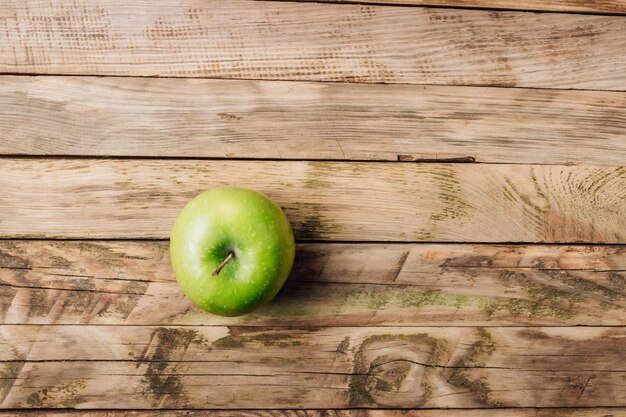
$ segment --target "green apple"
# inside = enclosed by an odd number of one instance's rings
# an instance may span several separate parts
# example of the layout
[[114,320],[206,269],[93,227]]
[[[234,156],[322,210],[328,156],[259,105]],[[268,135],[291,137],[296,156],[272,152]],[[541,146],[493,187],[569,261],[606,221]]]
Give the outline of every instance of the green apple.
[[211,313],[223,316],[235,316],[245,314],[272,300],[284,284],[292,268],[295,252],[295,242],[290,224],[280,207],[263,194],[243,188],[223,187],[209,190],[196,197],[184,207],[175,222],[170,239],[170,253],[172,265],[178,282],[185,295],[197,306]]

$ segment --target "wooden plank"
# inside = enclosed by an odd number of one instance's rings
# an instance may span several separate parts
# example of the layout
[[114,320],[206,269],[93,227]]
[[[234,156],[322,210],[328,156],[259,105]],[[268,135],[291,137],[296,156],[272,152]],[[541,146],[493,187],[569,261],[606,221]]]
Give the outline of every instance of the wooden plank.
[[297,239],[303,240],[506,242],[565,242],[626,243],[626,169],[622,167],[463,164],[360,163],[283,161],[196,161],[132,160],[7,158],[0,161],[0,188],[4,190],[0,215],[0,237],[167,238],[175,218],[186,202],[205,189],[221,185],[237,185],[264,192],[282,206],[294,227]]
[[295,82],[79,77],[44,77],[0,76],[0,153],[34,155],[150,156],[357,160],[399,160],[474,159],[478,162],[619,165],[626,163],[626,92],[566,91],[470,87],[325,84]]
[[109,324],[158,325],[169,324],[271,326],[297,326],[450,325],[463,326],[486,325],[623,325],[626,321],[626,246],[467,245],[435,244],[300,244],[297,249],[297,260],[289,281],[274,302],[258,311],[240,318],[225,318],[207,314],[196,308],[183,296],[177,285],[169,262],[167,242],[47,241],[6,241],[0,241],[0,322],[7,324]]
[[1,0],[0,5],[0,43],[7,46],[0,50],[0,72],[10,73],[122,75],[333,81],[380,83],[478,85],[616,90],[626,90],[626,37],[626,20],[618,16],[566,15],[470,10],[281,2],[256,2],[241,0],[207,3],[199,0],[130,2],[119,0],[88,0],[77,7],[73,0],[43,1]]
[[[453,410],[422,409],[402,410],[393,409],[379,410],[374,409],[330,410],[237,410],[236,417],[559,417],[563,416],[572,417],[626,417],[626,409],[622,408],[612,407],[610,408],[544,408],[540,409],[520,408],[477,409]],[[43,415],[50,417],[115,417],[119,416],[140,417],[158,416],[163,417],[233,417],[233,410],[161,410],[139,411],[126,410],[122,411],[109,410],[105,411],[91,410],[35,411],[13,410],[9,412],[0,412],[0,416],[39,417]]]
[[626,372],[623,368],[626,351],[626,328],[572,328],[506,328],[436,327],[372,328],[365,327],[291,328],[82,326],[4,326],[0,327],[0,359],[4,377],[0,382],[3,394],[2,407],[155,408],[340,408],[351,407],[418,408],[450,408],[584,406],[626,406]]
[[[341,3],[378,4],[402,5],[437,6],[500,9],[538,11],[573,12],[583,12],[607,14],[622,14],[626,13],[626,0],[620,0],[508,0],[314,0],[318,2]],[[297,1],[314,1],[312,0],[294,0]]]

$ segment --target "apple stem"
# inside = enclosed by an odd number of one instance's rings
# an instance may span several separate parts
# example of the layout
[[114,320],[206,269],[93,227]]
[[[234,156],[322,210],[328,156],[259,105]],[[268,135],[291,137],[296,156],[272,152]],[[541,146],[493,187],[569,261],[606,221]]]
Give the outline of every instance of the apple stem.
[[228,255],[217,268],[213,271],[212,276],[218,276],[220,272],[228,263],[235,255],[233,251],[230,251]]

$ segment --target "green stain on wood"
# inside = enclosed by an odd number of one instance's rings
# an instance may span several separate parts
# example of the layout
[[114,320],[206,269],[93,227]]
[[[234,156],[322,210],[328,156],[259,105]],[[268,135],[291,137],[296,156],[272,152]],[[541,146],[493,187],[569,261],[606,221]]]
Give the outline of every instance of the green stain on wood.
[[335,164],[323,162],[311,161],[307,163],[307,168],[306,177],[304,181],[304,187],[316,190],[322,190],[331,188],[334,184],[333,177],[337,171],[341,171],[343,169]]
[[313,189],[328,189],[332,187],[333,183],[325,179],[319,178],[311,178],[305,180],[305,187]]
[[167,362],[159,362],[150,364],[141,381],[143,388],[140,393],[155,400],[156,404],[161,405],[163,400],[167,400],[168,406],[174,405],[184,405],[188,400],[182,379],[183,374],[187,371],[187,367],[180,364],[171,364]]
[[350,344],[350,337],[348,336],[346,336],[343,340],[338,346],[336,350],[337,355],[347,354],[346,353]]
[[416,307],[418,308],[435,305],[440,306],[450,306],[459,309],[470,301],[470,297],[463,295],[450,294],[442,292],[439,290],[430,290],[426,291],[402,291],[399,295],[401,307]]
[[529,297],[534,301],[541,303],[577,303],[583,301],[584,299],[580,294],[567,292],[553,287],[537,287],[533,288],[529,288],[528,291]]
[[[626,299],[626,296],[619,291],[598,284],[592,281],[577,277],[566,271],[547,271],[547,274],[552,278],[568,285],[580,291],[598,294],[602,295],[612,301]],[[622,277],[615,273],[613,273],[612,280],[617,280]],[[609,274],[609,279],[612,277]]]
[[491,335],[485,328],[478,328],[479,341],[474,344],[468,357],[463,360],[463,366],[472,366],[476,367],[485,366],[486,360],[496,349],[496,344]]
[[[535,212],[539,213],[543,213],[546,209],[542,208],[535,204],[529,196],[520,192],[515,185],[509,178],[505,178],[505,181],[508,186],[515,194],[519,200],[523,202],[527,206],[534,210]],[[544,197],[545,199],[545,194]]]
[[0,281],[0,315],[5,318],[5,314],[12,304],[14,298],[17,293],[17,288],[12,287],[1,280]]
[[89,311],[93,308],[102,295],[96,291],[96,287],[92,279],[81,278],[75,280],[73,286],[74,291],[70,291],[63,304],[64,309],[76,313],[84,313]]
[[[588,293],[600,295],[611,301],[624,299],[624,295],[617,291],[588,280],[574,276],[569,271],[557,271],[545,270],[540,273],[546,275],[556,284],[565,285],[569,288],[563,289],[546,285],[529,277],[526,272],[506,271],[501,272],[497,279],[506,287],[511,288],[519,287],[527,293],[528,299],[498,297],[485,300],[482,304],[483,311],[490,317],[498,312],[507,312],[513,316],[540,317],[549,317],[564,320],[570,319],[578,314],[577,307],[586,302]],[[603,304],[608,305],[610,309],[617,309],[623,307],[603,301],[599,308],[603,308]]]
[[[324,207],[318,204],[312,203],[303,203],[302,209],[307,213],[303,220],[296,226],[294,231],[297,239],[310,240],[318,240],[323,239],[338,233],[344,229],[343,225],[328,222],[327,220],[323,218]],[[291,209],[294,211],[298,211],[300,209]]]
[[66,259],[60,256],[49,256],[45,258],[46,262],[51,266],[62,269],[71,268],[73,265],[73,263]]
[[531,180],[533,183],[535,190],[536,194],[544,200],[545,200],[546,204],[546,205],[543,210],[549,210],[551,207],[550,201],[546,194],[543,191],[536,177],[534,169],[531,169]]
[[439,190],[438,195],[438,199],[441,205],[441,209],[431,214],[429,218],[436,223],[445,220],[457,220],[461,224],[468,220],[470,211],[474,207],[462,198],[463,192],[457,177],[456,168],[448,165],[443,166],[432,170],[432,175],[435,187]]
[[56,298],[50,290],[37,288],[29,288],[30,298],[30,313],[34,316],[40,317],[44,317],[48,315],[52,307],[56,301]]
[[318,214],[312,214],[305,218],[303,222],[300,225],[299,229],[298,238],[306,240],[315,240],[320,238],[322,233],[323,228],[323,224],[321,218]]
[[217,348],[224,349],[236,349],[241,348],[245,346],[245,341],[240,338],[229,335],[229,336],[224,337],[217,340],[212,343],[212,346]]
[[383,292],[371,291],[366,294],[368,300],[367,305],[370,309],[377,310],[381,309],[388,304],[388,295]]
[[506,188],[503,188],[503,195],[505,199],[511,202],[515,202],[516,200],[512,193],[510,192],[508,188],[504,187]]
[[[0,251],[0,266],[4,269],[31,269],[31,264],[28,259],[19,257],[4,251]],[[12,245],[8,244],[3,244],[3,246],[7,246],[12,247]]]
[[140,353],[135,355],[131,354],[132,358],[137,361],[137,368],[147,361],[148,365],[141,380],[142,388],[139,392],[142,396],[153,399],[155,406],[164,407],[184,406],[188,404],[188,400],[183,381],[183,377],[189,366],[181,363],[187,350],[192,343],[203,346],[207,344],[206,338],[195,330],[189,329],[160,327],[153,332],[145,349]]
[[400,373],[397,379],[391,382],[379,379],[376,382],[375,389],[378,391],[393,391],[393,390],[397,391],[401,386],[406,376],[405,374]]
[[615,290],[619,291],[623,291],[626,287],[626,280],[621,274],[614,272],[610,272],[612,273],[609,273],[607,278]]
[[[72,284],[70,288],[62,290],[67,296],[61,301],[61,309],[66,316],[83,317],[89,315],[99,303],[104,302],[103,306],[97,314],[102,317],[112,314],[126,318],[133,310],[148,288],[149,283],[128,281],[121,289],[122,294],[110,299],[101,297],[103,293],[96,287],[94,278],[68,278],[67,282]],[[48,315],[53,307],[59,300],[54,289],[31,288],[30,293],[30,313],[34,316],[44,317]]]
[[134,293],[136,294],[129,294],[125,295],[120,299],[115,301],[100,312],[98,316],[105,316],[108,314],[113,313],[125,319],[130,315],[137,305],[137,304],[148,289],[149,283],[145,282],[130,282],[123,288],[123,292]]
[[26,400],[26,404],[31,408],[52,407],[73,408],[81,402],[78,396],[80,390],[85,388],[85,383],[81,380],[77,380],[60,385],[44,388],[29,395]]
[[490,400],[491,390],[485,379],[471,379],[466,374],[457,371],[447,380],[452,385],[466,389],[476,394],[477,398],[480,402],[494,407],[500,404],[493,402]]
[[[259,344],[264,346],[289,347],[299,347],[309,345],[306,341],[296,333],[292,332],[260,329],[248,329],[236,327],[231,327],[228,335],[213,342],[210,347],[224,349],[238,349],[250,344]],[[308,331],[314,331],[315,329],[309,327]]]
[[515,317],[520,316],[531,317],[551,317],[561,319],[570,319],[576,314],[572,311],[567,309],[545,305],[540,302],[536,302],[515,298],[499,298],[494,300],[486,302],[482,305],[483,310],[487,316],[491,317],[498,312],[507,312]]
[[15,347],[11,347],[10,349],[12,353],[12,362],[6,362],[1,365],[0,372],[0,404],[3,401],[11,390],[21,372],[21,371],[25,364],[25,359],[24,355],[21,355]]
[[413,233],[414,240],[417,241],[431,241],[436,239],[436,235],[434,229],[434,228],[430,230],[425,228],[421,228],[421,229]]
[[351,290],[338,289],[328,296],[328,298],[324,301],[333,306],[333,311],[340,312],[354,309],[381,310],[386,308],[393,309],[394,307],[409,308],[421,308],[431,306],[453,307],[458,310],[465,305],[472,302],[472,297],[463,295],[451,294],[445,293],[438,290],[418,290],[413,287],[400,285],[396,286],[391,286],[387,288],[370,290],[369,289]]
[[[377,404],[371,393],[378,391],[388,392],[393,391],[399,391],[410,371],[413,360],[406,358],[401,354],[387,354],[374,358],[371,362],[366,362],[366,352],[372,344],[390,342],[406,342],[408,350],[415,346],[417,352],[429,351],[429,356],[423,365],[415,365],[429,367],[424,373],[424,377],[420,384],[424,393],[421,397],[416,399],[416,406],[423,404],[429,399],[433,391],[433,387],[430,381],[430,366],[435,366],[448,361],[450,356],[450,349],[447,341],[421,333],[412,335],[402,334],[379,334],[366,337],[356,350],[353,361],[353,369],[349,384],[349,407],[356,407],[368,406]],[[393,362],[398,364],[391,372],[380,373],[380,367]]]
[[[521,297],[501,297],[459,294],[455,294],[438,290],[425,290],[409,285],[391,285],[382,287],[368,284],[351,285],[347,283],[334,285],[330,288],[325,283],[297,284],[288,284],[277,299],[260,311],[244,317],[241,321],[262,321],[270,319],[291,320],[297,319],[301,323],[316,323],[326,317],[339,317],[354,314],[367,314],[373,311],[378,312],[376,320],[386,321],[390,317],[394,317],[394,310],[403,309],[446,311],[474,311],[481,308],[486,318],[501,313],[505,313],[514,317],[547,317],[562,320],[571,318],[585,311],[586,298],[578,291],[574,289],[568,290],[547,286],[528,278],[525,273],[506,271],[501,273],[500,282],[507,288],[517,288],[516,292],[523,293]],[[235,347],[242,347],[243,338],[230,338],[219,343],[230,343]]]
[[472,392],[481,403],[494,407],[502,405],[491,398],[492,394],[492,390],[484,378],[475,378],[471,376],[471,369],[464,369],[473,367],[478,368],[486,365],[487,360],[495,351],[497,346],[490,333],[484,328],[477,328],[478,340],[473,344],[469,354],[458,362],[447,380],[449,384],[459,387],[464,388]]

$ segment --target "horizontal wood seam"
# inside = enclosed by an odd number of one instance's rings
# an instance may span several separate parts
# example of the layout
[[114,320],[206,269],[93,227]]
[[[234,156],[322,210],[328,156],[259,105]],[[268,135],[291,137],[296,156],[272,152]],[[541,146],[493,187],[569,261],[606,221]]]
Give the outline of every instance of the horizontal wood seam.
[[[388,240],[358,240],[322,239],[296,239],[296,243],[309,244],[317,243],[324,244],[349,244],[378,245],[382,244],[389,245],[413,245],[417,244],[424,245],[434,244],[453,245],[463,244],[480,245],[524,246],[574,246],[625,247],[626,243],[586,242],[579,241],[573,242],[523,242],[519,241],[513,242],[491,241],[470,242],[448,241],[439,241],[435,240],[431,241],[408,240],[404,241]],[[104,238],[92,237],[66,237],[60,236],[40,237],[0,236],[0,241],[58,241],[113,242],[167,242],[170,240],[162,237],[108,237]]]
[[559,10],[551,10],[531,8],[509,8],[505,7],[477,6],[446,5],[426,3],[420,4],[390,3],[363,0],[359,1],[352,1],[348,2],[340,0],[325,1],[307,0],[254,0],[261,2],[294,2],[324,4],[344,4],[370,6],[397,7],[420,8],[445,9],[464,10],[479,10],[501,12],[528,13],[545,14],[562,14],[612,16],[626,16],[626,12],[607,12]]
[[[465,83],[460,84],[450,83],[443,84],[406,82],[365,81],[323,80],[288,78],[273,78],[219,77],[201,76],[195,77],[171,75],[123,75],[91,73],[65,73],[61,72],[55,73],[19,72],[8,72],[0,70],[0,77],[8,76],[25,77],[86,77],[109,78],[136,78],[159,79],[204,80],[247,81],[285,82],[290,83],[296,82],[301,83],[330,84],[348,84],[410,86],[435,87],[465,87],[486,88],[532,90],[563,91],[614,93],[626,92],[626,89],[605,89],[589,88],[543,87],[517,85],[513,86],[507,86],[495,84],[487,84]],[[526,11],[510,10],[514,12],[524,13]],[[319,4],[335,4],[333,3],[320,2]],[[470,10],[487,10],[485,9],[467,9]],[[452,9],[460,9],[456,7],[449,7]],[[283,1],[281,0],[269,0],[272,1]],[[257,1],[266,1],[264,0],[254,0]]]

